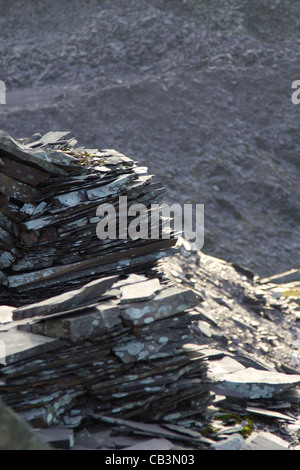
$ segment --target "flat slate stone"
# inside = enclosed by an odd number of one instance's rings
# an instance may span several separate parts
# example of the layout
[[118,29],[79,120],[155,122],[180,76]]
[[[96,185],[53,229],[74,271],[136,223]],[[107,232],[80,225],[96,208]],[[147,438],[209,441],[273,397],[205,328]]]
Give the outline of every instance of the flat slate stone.
[[243,437],[239,434],[233,434],[233,435],[224,440],[220,441],[213,445],[213,449],[216,450],[241,450],[243,449],[245,445],[245,441]]
[[6,175],[0,173],[0,191],[4,194],[6,194],[13,198],[18,200],[22,202],[30,202],[35,200],[41,195],[38,191],[30,186],[16,180]]
[[218,376],[221,374],[230,374],[237,371],[245,369],[243,365],[233,358],[229,356],[226,356],[220,359],[211,360],[209,364],[208,372],[214,376],[215,380],[218,380]]
[[218,378],[222,387],[235,391],[246,397],[251,399],[268,398],[281,394],[300,383],[300,375],[285,374],[276,372],[259,370],[252,368],[245,368],[232,373],[221,375]]
[[104,422],[127,428],[131,432],[137,435],[146,436],[160,437],[166,439],[171,439],[191,442],[200,444],[202,438],[196,438],[169,430],[162,426],[158,424],[148,423],[139,422],[131,420],[96,415],[95,417],[99,419]]
[[294,422],[295,422],[295,419],[288,415],[277,411],[262,408],[262,407],[247,406],[246,409],[247,412],[263,417],[269,418],[272,419],[277,419],[285,421]]
[[121,294],[121,303],[128,303],[146,301],[152,299],[155,295],[161,288],[159,280],[155,278],[156,279],[151,279],[146,281],[133,284],[126,285],[120,288]]
[[61,344],[58,340],[44,336],[34,334],[16,329],[17,328],[12,328],[5,332],[0,332],[0,342],[5,345],[5,358],[6,364],[12,364],[21,360],[29,358],[57,348]]
[[0,171],[5,174],[17,180],[34,187],[41,183],[47,181],[50,177],[49,173],[40,170],[23,164],[19,162],[13,161],[13,160],[3,156],[0,156]]
[[0,256],[0,269],[6,268],[12,265],[15,260],[16,257],[13,254],[9,252],[3,251]]
[[55,448],[64,449],[71,449],[74,445],[74,430],[70,429],[55,427],[50,427],[52,428],[38,429],[34,430],[36,434],[41,441],[46,443]]
[[246,441],[246,450],[289,450],[289,443],[278,436],[268,432],[261,431],[252,433],[250,437]]
[[53,337],[70,340],[74,342],[106,333],[118,326],[123,326],[119,314],[119,308],[114,304],[101,304],[86,312],[84,312],[80,315],[70,315],[64,318],[51,319],[44,322],[43,334]]
[[[14,244],[13,239],[11,235],[8,231],[1,227],[0,228],[0,249],[3,248],[4,250],[13,248]],[[3,261],[6,262],[6,260]],[[1,186],[0,189],[1,191]]]
[[162,290],[149,302],[138,302],[128,306],[125,304],[121,311],[121,316],[125,322],[134,326],[152,323],[154,321],[172,316],[187,309],[195,306],[199,303],[195,295],[191,290],[174,287],[170,287]]
[[107,291],[118,279],[118,276],[111,276],[99,279],[91,282],[78,289],[56,296],[50,298],[40,302],[23,307],[14,310],[13,316],[14,320],[42,315],[48,315],[52,313],[62,312],[63,311],[95,302],[100,299],[101,295]]

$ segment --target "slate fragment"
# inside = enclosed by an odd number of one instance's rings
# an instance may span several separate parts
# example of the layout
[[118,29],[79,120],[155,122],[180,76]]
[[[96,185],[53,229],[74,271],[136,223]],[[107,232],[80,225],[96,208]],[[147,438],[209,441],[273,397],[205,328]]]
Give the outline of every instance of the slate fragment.
[[245,446],[245,441],[243,437],[239,434],[234,434],[226,439],[216,443],[213,445],[213,449],[221,451],[222,450],[232,451],[237,450],[243,450]]
[[283,450],[289,450],[289,443],[283,439],[269,432],[261,431],[259,432],[254,432],[251,436],[246,439],[245,446],[245,450],[253,450],[258,451],[266,450],[271,451],[278,450],[282,451]]
[[149,423],[145,423],[129,420],[127,420],[105,416],[96,415],[95,417],[101,421],[116,425],[123,428],[127,428],[133,433],[137,435],[151,436],[160,437],[166,439],[171,439],[177,441],[189,442],[199,446],[201,446],[202,442],[202,436],[196,437],[186,436],[183,434],[179,433],[169,430],[162,426],[157,424]]
[[38,438],[42,441],[54,448],[59,449],[71,449],[74,445],[74,431],[71,429],[67,429],[59,427],[51,427],[47,429],[36,429],[34,430]]
[[0,156],[0,171],[4,174],[19,181],[34,187],[46,181],[50,178],[50,174],[33,167],[12,160],[4,156]]
[[48,315],[52,313],[56,313],[85,305],[96,302],[96,300],[100,299],[102,294],[108,290],[118,278],[117,276],[109,276],[111,277],[104,278],[90,282],[79,289],[71,291],[31,305],[15,309],[13,313],[13,319],[16,320],[24,318],[31,317],[38,315]]
[[59,340],[43,336],[30,333],[25,331],[21,331],[16,328],[12,328],[5,332],[0,332],[0,343],[5,345],[5,360],[6,364],[12,364],[18,362],[54,349],[61,345]]
[[274,396],[279,395],[294,387],[300,383],[300,375],[285,374],[274,371],[264,371],[251,368],[243,368],[243,369],[227,374],[221,374],[218,378],[221,386],[240,393],[240,394],[251,399],[264,398],[270,398]]
[[155,296],[156,292],[162,288],[158,279],[152,279],[141,283],[125,285],[126,286],[121,287],[121,303],[125,303],[146,301],[151,299]]
[[247,406],[246,409],[247,412],[258,416],[273,419],[282,420],[284,421],[295,422],[294,418],[286,414],[272,410],[261,407]]
[[73,342],[91,337],[93,337],[103,333],[107,333],[122,324],[121,320],[118,315],[118,310],[115,305],[102,307],[97,305],[91,309],[89,313],[84,313],[81,315],[69,315],[68,317],[61,319],[51,319],[44,322],[43,334],[45,335],[62,339],[67,339]]
[[274,283],[275,284],[285,284],[291,282],[300,281],[300,270],[298,269],[291,269],[291,270],[265,278],[263,278],[259,279],[259,283],[264,284]]
[[40,197],[40,193],[35,189],[30,186],[20,182],[11,177],[5,175],[0,172],[0,191],[8,196],[21,202],[31,202],[36,200]]

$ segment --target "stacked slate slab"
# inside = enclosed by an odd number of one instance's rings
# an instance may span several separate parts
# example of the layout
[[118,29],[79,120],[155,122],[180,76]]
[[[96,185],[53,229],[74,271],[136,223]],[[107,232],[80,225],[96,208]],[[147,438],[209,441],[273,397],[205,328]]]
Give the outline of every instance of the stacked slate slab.
[[193,308],[198,302],[192,290],[176,287],[142,275],[130,274],[122,280],[112,276],[91,282],[79,289],[30,305],[23,306],[12,310],[12,317],[20,319],[1,324],[0,342],[7,345],[5,360],[0,371],[0,398],[34,426],[42,427],[62,423],[70,427],[79,425],[82,420],[93,419],[94,414],[129,418],[133,417],[150,421],[163,419],[174,421],[190,416],[199,416],[211,401],[213,396],[206,381],[207,365],[203,354],[189,344],[194,340],[190,328],[192,322],[199,320],[199,315]]
[[160,273],[157,262],[177,240],[171,239],[99,240],[96,234],[96,208],[101,203],[117,204],[119,195],[126,195],[129,203],[153,204],[160,201],[164,188],[131,160],[113,150],[98,151],[77,148],[74,139],[66,139],[66,133],[51,133],[17,141],[2,132],[0,136],[1,264],[0,327],[0,398],[34,427],[64,426],[74,428],[99,417],[175,422],[191,416],[200,416],[213,399],[206,373],[208,367],[204,354],[193,345],[193,323],[199,321],[201,315],[194,308],[199,301],[191,290],[174,285]]
[[123,230],[119,212],[119,196],[127,196],[128,209],[132,204],[143,204],[150,209],[151,204],[160,203],[164,189],[156,179],[147,173],[147,168],[140,167],[128,157],[113,150],[86,149],[76,146],[77,141],[63,132],[51,132],[43,136],[38,134],[28,139],[16,140],[0,130],[0,282],[1,288],[0,301],[3,305],[13,296],[15,304],[22,305],[66,291],[100,277],[110,274],[126,272],[152,265],[160,258],[166,254],[165,250],[176,244],[173,236],[168,239],[136,238],[99,239],[95,233],[99,219],[96,214],[97,206],[108,203],[115,206],[117,218],[117,227]]

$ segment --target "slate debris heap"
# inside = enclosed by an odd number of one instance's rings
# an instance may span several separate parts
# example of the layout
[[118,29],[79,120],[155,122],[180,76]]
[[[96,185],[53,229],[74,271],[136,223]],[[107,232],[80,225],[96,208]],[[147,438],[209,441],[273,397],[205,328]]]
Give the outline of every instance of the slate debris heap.
[[200,318],[194,307],[199,302],[191,290],[175,286],[158,271],[157,260],[164,256],[176,240],[99,240],[96,235],[95,208],[102,202],[115,203],[120,194],[126,194],[129,202],[151,203],[160,201],[163,190],[160,184],[128,158],[112,150],[99,151],[75,148],[76,140],[65,138],[66,133],[51,133],[17,142],[1,131],[0,138],[0,211],[1,248],[0,341],[6,348],[0,371],[0,398],[33,426],[44,427],[59,424],[72,428],[97,416],[109,416],[174,422],[185,417],[200,415],[213,398],[206,380],[207,365],[203,354],[195,349],[190,324]]
[[[96,235],[96,207],[103,202],[117,203],[119,195],[126,195],[130,204],[138,202],[149,204],[160,201],[164,190],[145,169],[113,150],[100,151],[77,148],[75,139],[67,139],[65,133],[51,133],[17,141],[1,131],[0,136],[0,384],[0,412],[3,424],[0,430],[0,448],[41,447],[34,434],[23,426],[30,423],[41,440],[56,448],[130,449],[171,450],[192,448],[239,449],[266,449],[299,448],[293,433],[299,431],[300,375],[292,366],[298,365],[295,350],[297,321],[299,317],[299,269],[255,282],[249,271],[193,250],[187,240],[178,240],[176,251],[171,249],[176,240],[174,234],[171,239],[99,240]],[[273,428],[256,426],[248,438],[242,437],[249,424],[248,415],[276,421],[276,433],[288,432],[289,441],[279,440]],[[223,423],[224,410],[240,414],[246,420]],[[290,299],[292,309],[285,307],[285,298]],[[275,348],[267,347],[272,339]],[[19,433],[11,431],[17,424]],[[254,341],[254,351],[248,351]]]

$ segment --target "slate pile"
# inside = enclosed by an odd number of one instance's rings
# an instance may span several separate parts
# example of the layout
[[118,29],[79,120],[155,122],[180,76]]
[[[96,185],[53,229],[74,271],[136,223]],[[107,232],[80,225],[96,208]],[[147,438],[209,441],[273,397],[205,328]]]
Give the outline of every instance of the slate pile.
[[97,414],[120,416],[127,418],[135,417],[157,421],[164,419],[174,421],[189,416],[200,415],[211,401],[213,396],[206,381],[207,364],[202,353],[196,351],[189,325],[200,317],[193,308],[197,305],[197,299],[191,290],[174,286],[142,275],[131,274],[122,280],[112,276],[93,281],[79,289],[34,304],[12,309],[12,314],[24,319],[2,323],[0,341],[7,346],[5,361],[0,372],[0,397],[26,420],[36,426],[44,427],[60,423],[76,427],[84,420],[92,419]]
[[198,301],[192,290],[173,285],[159,269],[157,262],[176,241],[173,236],[168,239],[135,239],[99,240],[96,234],[96,208],[101,203],[117,204],[119,195],[126,195],[129,203],[153,204],[160,201],[164,188],[131,160],[113,150],[98,151],[75,148],[75,139],[66,140],[65,133],[51,133],[17,142],[2,132],[0,138],[1,257],[0,342],[2,349],[0,358],[0,398],[27,422],[41,428],[58,425],[74,428],[100,417],[132,418],[156,421],[163,419],[174,422],[187,416],[200,415],[214,397],[206,380],[207,364],[203,355],[194,350],[191,323],[200,318],[199,312],[193,310]]
[[[55,448],[82,449],[137,449],[164,450],[211,448],[218,449],[296,449],[298,444],[294,435],[300,430],[299,406],[300,402],[299,346],[298,325],[300,277],[297,269],[264,279],[255,279],[253,273],[243,267],[227,263],[194,250],[187,240],[179,239],[179,249],[172,257],[164,258],[176,241],[174,233],[170,239],[134,239],[100,240],[96,235],[97,205],[108,202],[117,206],[119,195],[126,196],[130,205],[138,202],[149,205],[160,201],[164,190],[146,170],[116,151],[76,148],[76,139],[66,139],[66,133],[51,133],[17,141],[1,131],[0,143],[0,400],[34,428],[40,440]],[[272,421],[273,427],[260,427],[259,419]],[[275,427],[289,440],[279,440]],[[0,411],[5,417],[8,409],[0,406]]]
[[[117,217],[116,226],[120,231],[124,229],[124,223],[119,210],[119,196],[126,196],[128,209],[133,204],[143,204],[148,208],[150,204],[159,203],[165,190],[153,175],[147,174],[147,168],[138,166],[136,162],[112,149],[101,150],[76,147],[77,141],[73,138],[67,138],[67,132],[50,132],[44,136],[37,134],[28,139],[15,140],[4,132],[0,130],[0,283],[1,287],[0,302],[4,305],[12,296],[16,306],[61,293],[100,277],[153,265],[176,242],[172,233],[169,239],[151,239],[145,236],[135,239],[118,237],[118,231],[115,239],[100,240],[96,233],[97,224],[100,220],[96,213],[98,206],[107,203],[114,205]],[[161,229],[163,223],[161,217],[158,223]],[[150,228],[150,210],[148,220]]]
[[[234,264],[198,251],[187,240],[179,239],[176,245],[181,249],[166,259],[162,266],[167,275],[176,284],[190,288],[198,298],[199,303],[195,310],[201,313],[201,320],[192,324],[198,346],[206,356],[209,364],[207,374],[212,380],[212,389],[216,395],[212,408],[207,410],[211,420],[211,429],[210,438],[218,442],[211,446],[220,449],[273,449],[276,444],[277,437],[284,438],[289,449],[299,449],[300,409],[300,346],[299,311],[300,284],[299,269],[295,269],[266,278],[259,278],[246,267]],[[224,423],[224,416],[228,416],[228,423]]]

